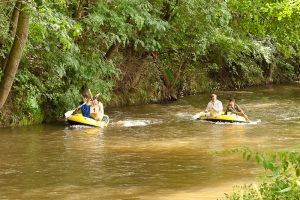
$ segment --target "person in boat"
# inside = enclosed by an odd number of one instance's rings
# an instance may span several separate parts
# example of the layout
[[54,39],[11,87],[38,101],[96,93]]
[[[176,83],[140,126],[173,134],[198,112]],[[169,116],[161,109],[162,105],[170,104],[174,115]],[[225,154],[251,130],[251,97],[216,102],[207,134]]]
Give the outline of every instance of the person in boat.
[[247,120],[248,118],[248,117],[241,108],[240,106],[235,103],[235,99],[231,98],[229,101],[228,105],[227,105],[225,114],[229,114],[231,113],[244,116]]
[[104,108],[102,103],[98,101],[98,96],[99,98],[100,93],[99,93],[93,97],[94,112],[96,113],[95,120],[100,121],[102,120],[104,113]]
[[216,115],[221,115],[221,114],[223,110],[223,106],[221,101],[217,99],[217,95],[216,94],[212,94],[211,96],[211,100],[208,104],[205,110],[205,113],[211,112],[210,113],[211,116]]
[[84,94],[83,96],[83,100],[80,102],[78,108],[77,106],[77,110],[81,109],[82,115],[85,117],[90,117],[90,112],[91,100],[92,96],[90,91],[89,89],[90,94],[89,98],[87,94]]

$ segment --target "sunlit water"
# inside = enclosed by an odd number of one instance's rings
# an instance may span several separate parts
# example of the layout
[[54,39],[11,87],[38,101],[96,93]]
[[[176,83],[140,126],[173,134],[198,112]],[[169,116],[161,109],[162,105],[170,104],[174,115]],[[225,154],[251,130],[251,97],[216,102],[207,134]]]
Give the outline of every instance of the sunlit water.
[[178,101],[165,104],[159,104],[106,109],[111,121],[108,127],[100,129],[81,126],[70,126],[65,123],[30,126],[14,128],[0,128],[0,199],[101,199],[105,200],[116,199],[143,199],[148,200],[163,199],[170,200],[219,199],[224,198],[224,193],[231,193],[233,186],[248,183],[254,183],[260,170],[260,166],[242,159],[242,155],[236,154],[217,155],[210,153],[243,146],[248,146],[259,151],[268,151],[276,149],[292,148],[299,144],[300,106],[300,94],[299,83],[294,85],[251,88],[245,90],[218,92],[218,98],[223,102],[224,108],[230,97],[234,97],[239,105],[243,108],[252,122],[245,124],[234,124],[201,122],[192,119],[196,113],[204,110],[210,98],[208,93],[189,97],[182,98]]

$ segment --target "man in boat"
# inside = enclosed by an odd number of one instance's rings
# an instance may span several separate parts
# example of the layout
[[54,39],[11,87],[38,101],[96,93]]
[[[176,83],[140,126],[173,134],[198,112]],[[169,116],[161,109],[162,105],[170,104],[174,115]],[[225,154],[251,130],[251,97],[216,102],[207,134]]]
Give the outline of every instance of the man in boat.
[[90,95],[90,96],[89,98],[87,94],[85,94],[83,95],[83,99],[80,103],[80,104],[77,108],[77,110],[81,109],[82,115],[85,117],[90,117],[90,112],[91,100],[92,96],[90,91],[89,89]]
[[217,95],[216,94],[212,94],[211,96],[211,100],[208,104],[206,109],[205,112],[206,113],[210,112],[210,114],[211,116],[216,115],[221,115],[222,111],[223,111],[223,107],[222,102],[217,99]]
[[228,105],[227,105],[225,114],[229,114],[231,113],[244,116],[247,120],[248,118],[248,117],[241,108],[242,107],[238,106],[235,102],[235,99],[231,98],[229,101]]

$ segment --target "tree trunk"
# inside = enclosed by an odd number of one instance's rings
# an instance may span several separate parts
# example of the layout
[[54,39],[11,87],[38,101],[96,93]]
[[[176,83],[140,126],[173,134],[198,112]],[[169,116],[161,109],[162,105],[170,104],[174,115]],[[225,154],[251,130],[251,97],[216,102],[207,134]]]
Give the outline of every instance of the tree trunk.
[[29,13],[25,12],[24,9],[26,6],[26,4],[22,2],[21,5],[21,9],[19,15],[16,34],[14,40],[14,42],[9,55],[8,59],[7,64],[4,71],[4,75],[1,81],[0,86],[0,108],[1,110],[4,104],[5,103],[10,91],[17,71],[22,54],[27,40],[29,29],[30,16]]
[[161,11],[162,15],[161,14],[162,19],[163,19],[168,22],[172,21],[174,19],[175,15],[176,15],[174,11],[177,6],[178,6],[179,2],[179,0],[176,0],[175,4],[172,6],[170,1],[163,1],[163,7]]
[[[19,15],[19,11],[21,7],[21,2],[19,1],[17,1],[15,5],[11,19],[10,28],[9,27],[9,32],[12,37],[15,37]],[[8,52],[5,58],[6,59],[1,59],[1,67],[2,71],[4,71],[7,63],[9,53]]]
[[108,61],[113,58],[113,56],[117,53],[119,48],[121,44],[122,43],[118,42],[117,43],[112,45],[107,52],[105,56],[106,61]]
[[157,64],[159,69],[162,74],[163,81],[165,86],[167,89],[166,93],[167,92],[168,92],[172,100],[176,100],[178,99],[175,93],[174,88],[170,81],[166,72],[164,68],[163,68],[161,63],[156,52],[152,52],[152,56],[154,59],[154,60]]
[[18,21],[19,17],[19,11],[21,7],[21,2],[19,1],[17,1],[15,5],[11,19],[10,28],[10,35],[13,37],[15,37],[16,32],[17,28]]
[[78,4],[77,8],[75,8],[75,17],[74,15],[75,20],[80,21],[80,20],[82,16],[83,4],[83,0],[80,0]]
[[274,77],[275,68],[273,64],[270,66],[269,73],[269,75],[267,79],[268,84],[269,83],[273,83],[274,82],[273,75]]

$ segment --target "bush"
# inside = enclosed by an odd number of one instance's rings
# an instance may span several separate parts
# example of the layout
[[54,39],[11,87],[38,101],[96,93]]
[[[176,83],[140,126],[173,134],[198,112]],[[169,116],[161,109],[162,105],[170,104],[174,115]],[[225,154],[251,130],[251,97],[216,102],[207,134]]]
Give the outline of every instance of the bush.
[[232,194],[225,194],[227,199],[235,200],[239,200],[241,199],[245,200],[266,199],[281,199],[290,199],[295,200],[300,199],[300,153],[298,150],[284,150],[276,151],[269,153],[259,153],[249,148],[239,148],[237,149],[231,150],[228,152],[242,152],[245,159],[250,160],[251,158],[255,158],[256,162],[262,165],[266,172],[258,185],[252,184],[239,187],[235,187],[235,192]]

